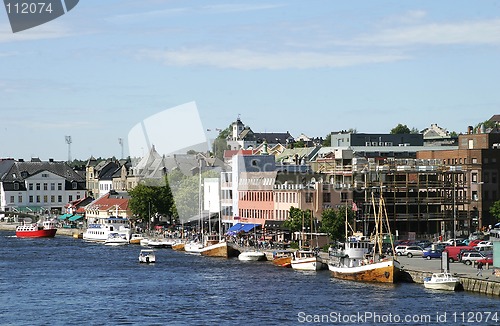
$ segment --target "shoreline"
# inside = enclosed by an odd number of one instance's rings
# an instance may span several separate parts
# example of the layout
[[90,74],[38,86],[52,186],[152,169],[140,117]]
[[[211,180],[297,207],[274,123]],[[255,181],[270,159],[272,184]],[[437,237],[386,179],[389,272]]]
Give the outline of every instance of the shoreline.
[[[476,276],[476,271],[475,269],[460,263],[454,263],[449,265],[452,273],[459,277],[461,283],[464,291],[499,297],[500,295],[500,279],[493,272],[498,269],[493,267],[484,270],[482,277]],[[409,280],[414,283],[423,283],[423,278],[431,275],[432,273],[440,271],[440,260],[425,260],[417,258],[408,258],[399,256],[400,262],[405,264],[401,270],[409,276]],[[59,228],[55,236],[65,236],[74,237],[74,233],[82,233],[83,229],[73,229]],[[11,231],[15,233],[17,223],[0,223],[0,231]],[[321,252],[320,256],[324,264],[328,261],[328,253]],[[273,250],[265,250],[267,257],[272,257]],[[426,265],[425,267],[421,265]]]

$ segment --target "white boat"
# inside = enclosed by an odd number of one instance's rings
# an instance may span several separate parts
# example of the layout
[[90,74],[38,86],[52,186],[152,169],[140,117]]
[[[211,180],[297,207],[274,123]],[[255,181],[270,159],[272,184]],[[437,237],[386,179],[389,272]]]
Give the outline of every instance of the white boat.
[[149,244],[149,240],[148,238],[144,238],[140,240],[140,245],[143,246],[147,247]]
[[195,254],[201,254],[201,252],[203,248],[203,244],[199,242],[197,242],[191,241],[193,242],[188,242],[186,243],[184,248],[185,252]]
[[297,270],[316,271],[322,269],[322,262],[320,258],[315,251],[307,250],[298,250],[294,255],[292,259],[291,264],[292,268]]
[[83,235],[83,239],[87,241],[101,242],[105,242],[111,232],[116,232],[125,237],[126,241],[130,241],[132,231],[130,227],[130,223],[129,219],[121,217],[109,217],[105,218],[98,218],[95,223],[90,223],[87,228]]
[[143,238],[145,237],[141,234],[137,233],[132,233],[130,239],[130,244],[140,244],[141,240],[145,239]]
[[158,248],[166,248],[167,246],[167,242],[163,240],[165,239],[155,238],[153,238],[148,240],[148,245],[149,247]]
[[139,262],[142,263],[155,263],[156,259],[154,250],[150,249],[143,249],[140,251],[139,258]]
[[[328,267],[333,277],[346,280],[368,282],[391,283],[398,282],[400,275],[400,263],[392,257],[386,257],[382,250],[383,246],[382,242],[384,225],[387,230],[387,234],[391,234],[385,208],[384,198],[380,195],[378,208],[378,212],[374,212],[375,230],[373,240],[370,240],[360,234],[353,232],[353,236],[348,236],[348,229],[347,206],[346,209],[345,232],[346,240],[340,247],[330,252],[330,257]],[[375,202],[372,193],[372,201],[375,208]]]
[[129,244],[129,240],[126,239],[124,235],[117,232],[112,232],[108,234],[108,239],[105,240],[104,244],[110,246],[118,246],[125,245]]
[[459,278],[453,276],[447,272],[440,273],[433,273],[431,277],[424,278],[424,288],[453,291],[456,290],[460,282]]
[[238,259],[241,261],[263,261],[267,260],[266,256],[264,252],[256,251],[247,251],[243,252],[238,255]]

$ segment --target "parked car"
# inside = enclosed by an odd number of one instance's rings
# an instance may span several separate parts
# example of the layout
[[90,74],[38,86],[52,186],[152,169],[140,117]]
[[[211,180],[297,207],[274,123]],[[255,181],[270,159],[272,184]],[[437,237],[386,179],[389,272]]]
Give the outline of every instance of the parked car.
[[433,259],[431,258],[440,259],[442,256],[442,251],[438,250],[434,250],[430,249],[432,250],[424,250],[423,253],[423,258],[427,259],[428,260]]
[[483,240],[477,239],[475,240],[473,240],[469,241],[468,246],[472,247],[477,246],[477,244],[481,242]]
[[475,246],[479,248],[482,247],[492,247],[493,245],[493,243],[489,241],[481,241]]
[[417,246],[408,246],[402,253],[402,255],[405,255],[410,258],[414,256],[422,256],[423,252],[423,250],[421,247]]
[[482,262],[485,266],[486,264],[490,265],[493,265],[493,256],[492,256],[489,255],[484,258],[480,259],[476,261],[477,263]]
[[398,245],[397,247],[396,245],[394,252],[395,250],[395,254],[399,256],[403,255],[403,253],[406,249],[406,248],[410,246],[407,245]]
[[421,247],[424,248],[428,247],[432,245],[432,242],[428,240],[421,240],[416,242],[416,245]]
[[486,257],[486,256],[481,253],[477,251],[474,252],[470,251],[468,252],[464,252],[461,258],[461,260],[464,264],[469,265],[476,262],[477,261]]

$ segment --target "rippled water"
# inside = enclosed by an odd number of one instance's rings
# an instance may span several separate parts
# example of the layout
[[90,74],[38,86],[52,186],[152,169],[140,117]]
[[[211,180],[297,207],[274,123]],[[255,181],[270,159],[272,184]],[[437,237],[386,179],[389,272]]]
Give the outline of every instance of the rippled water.
[[[313,321],[335,324],[347,324],[346,319],[371,326],[389,320],[390,315],[413,316],[412,326],[438,324],[435,315],[447,313],[447,325],[463,312],[494,312],[499,309],[499,298],[462,292],[452,293],[427,290],[416,284],[381,285],[350,282],[332,279],[327,271],[306,273],[275,267],[271,263],[253,262],[241,262],[236,259],[222,259],[197,256],[165,249],[157,251],[157,263],[153,265],[138,264],[139,246],[108,247],[62,236],[51,239],[17,239],[12,232],[0,232],[0,296],[1,300],[0,325],[198,325],[234,325],[238,324],[273,325],[290,325]],[[412,315],[429,315],[431,319],[422,321]]]

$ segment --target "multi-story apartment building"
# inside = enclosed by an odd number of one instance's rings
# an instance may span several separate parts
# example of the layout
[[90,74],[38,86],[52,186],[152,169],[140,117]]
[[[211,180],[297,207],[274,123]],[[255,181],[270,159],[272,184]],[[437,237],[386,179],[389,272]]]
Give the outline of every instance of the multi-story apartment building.
[[8,159],[0,160],[0,211],[9,212],[25,212],[39,214],[43,214],[50,213],[57,214],[61,213],[65,204],[69,202],[86,197],[85,179],[71,168],[66,162],[58,162],[51,159],[48,161],[42,161],[35,158],[28,162],[21,160]]
[[[449,166],[456,171],[461,170],[463,174],[463,180],[460,179],[454,183],[458,192],[456,198],[463,198],[464,204],[464,209],[471,220],[471,224],[480,228],[487,227],[495,222],[489,211],[490,206],[499,199],[500,189],[500,184],[499,180],[500,172],[500,133],[495,129],[490,132],[484,132],[473,133],[472,127],[470,127],[467,134],[459,135],[459,141],[458,149],[454,150],[436,151],[424,150],[418,152],[418,158],[425,159],[435,159],[441,161],[443,165]],[[461,182],[463,182],[463,190],[461,190]]]

